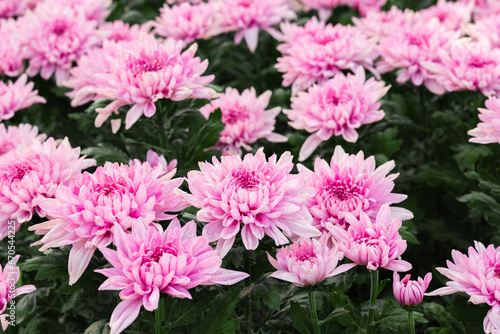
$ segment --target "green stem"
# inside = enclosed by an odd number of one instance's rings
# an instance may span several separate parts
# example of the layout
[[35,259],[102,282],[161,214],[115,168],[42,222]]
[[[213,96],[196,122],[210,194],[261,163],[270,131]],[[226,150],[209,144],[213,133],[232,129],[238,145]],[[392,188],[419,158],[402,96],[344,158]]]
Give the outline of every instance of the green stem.
[[159,302],[158,307],[155,311],[155,334],[161,334],[162,332],[162,328],[161,323],[163,322],[164,318],[164,304],[162,299],[160,299]]
[[321,334],[321,330],[318,318],[314,293],[314,289],[313,291],[312,289],[308,291],[310,310],[312,319],[314,334]]
[[168,155],[168,141],[167,130],[167,126],[165,122],[165,108],[163,105],[163,103],[159,103],[157,107],[158,115],[157,119],[158,133],[159,137],[160,145],[163,149],[165,149],[166,154]]
[[374,312],[374,308],[376,301],[378,292],[379,274],[378,270],[373,270],[375,271],[370,271],[371,277],[371,283],[370,304],[368,314],[368,319],[366,331],[367,334],[373,334],[374,326],[373,327]]
[[408,311],[408,323],[409,333],[411,334],[415,334],[415,326],[413,314],[413,310],[411,309],[409,310]]
[[[253,313],[252,304],[251,293],[249,293],[248,296],[248,301],[246,313],[246,317],[248,322],[248,333],[251,334],[253,333],[252,322]],[[251,278],[252,260],[249,252],[246,253],[246,257],[248,262],[246,264],[247,268],[247,272],[249,276],[246,280],[246,284],[247,286],[251,286],[252,282],[251,283]]]

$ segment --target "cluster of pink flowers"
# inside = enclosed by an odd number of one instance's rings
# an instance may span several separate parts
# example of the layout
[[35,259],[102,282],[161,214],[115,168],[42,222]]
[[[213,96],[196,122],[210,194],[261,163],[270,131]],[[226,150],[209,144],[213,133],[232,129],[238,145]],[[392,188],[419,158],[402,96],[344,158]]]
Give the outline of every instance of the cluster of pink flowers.
[[311,226],[312,218],[306,207],[306,201],[314,192],[313,188],[303,186],[304,181],[302,176],[290,174],[293,167],[292,157],[289,152],[284,153],[278,161],[275,154],[267,161],[262,149],[255,154],[246,154],[243,159],[238,155],[222,157],[220,163],[214,156],[213,163],[200,163],[200,171],[189,171],[187,180],[191,194],[185,194],[185,198],[191,205],[200,209],[197,214],[198,219],[207,223],[203,229],[203,234],[210,242],[217,241],[217,249],[220,256],[225,256],[232,246],[240,229],[245,248],[252,250],[257,248],[261,239],[267,234],[279,245],[288,244],[288,237],[313,237],[322,235],[317,229]]
[[292,93],[303,90],[316,83],[322,84],[335,75],[340,74],[342,70],[356,71],[358,67],[364,67],[368,69],[373,69],[373,63],[378,55],[376,48],[376,39],[370,38],[360,29],[354,26],[346,26],[338,24],[334,26],[319,21],[314,17],[302,27],[294,23],[281,25],[284,43],[278,46],[278,50],[283,54],[275,66],[283,74],[283,86],[292,86]]
[[343,258],[343,253],[339,251],[337,246],[333,247],[330,246],[329,235],[323,234],[320,238],[311,240],[306,238],[301,238],[289,246],[277,250],[276,259],[272,258],[268,253],[268,258],[270,262],[277,271],[269,276],[290,282],[299,287],[307,286],[311,286],[321,282],[327,278],[333,277],[354,267],[355,263],[337,265]]
[[40,202],[55,195],[56,189],[69,182],[85,168],[95,165],[95,160],[80,156],[80,148],[72,148],[67,138],[62,141],[56,142],[52,137],[42,143],[33,139],[32,144],[6,154],[0,159],[0,240],[7,236],[9,220],[16,220],[16,232],[19,228],[21,223],[31,220],[34,208],[41,217],[45,217],[45,211],[40,206]]
[[[399,203],[406,199],[406,195],[391,193],[394,186],[394,180],[399,174],[386,174],[395,167],[394,161],[390,161],[375,169],[375,159],[373,155],[364,160],[364,154],[361,150],[357,155],[350,155],[344,152],[341,146],[337,146],[331,160],[330,166],[326,161],[319,158],[315,160],[314,173],[303,166],[299,165],[300,174],[305,176],[305,186],[314,188],[316,193],[307,199],[306,205],[313,218],[313,226],[323,232],[327,231],[328,224],[347,229],[349,225],[345,219],[347,214],[350,214],[359,219],[362,212],[374,221],[382,206],[386,204],[390,205]],[[391,216],[403,219],[409,219],[413,218],[412,212],[398,207],[390,207]]]
[[363,15],[372,12],[379,12],[382,6],[384,6],[387,0],[302,0],[302,2],[306,11],[313,9],[317,10],[320,18],[322,21],[326,21],[331,15],[333,11],[336,7],[343,6],[348,6],[359,11]]
[[356,142],[358,138],[357,128],[364,124],[368,124],[381,120],[385,115],[383,111],[379,109],[381,105],[379,101],[386,93],[390,87],[384,85],[384,81],[376,81],[373,77],[365,81],[365,71],[360,67],[355,75],[349,74],[345,76],[341,73],[336,75],[322,85],[310,87],[307,92],[298,92],[298,96],[292,97],[291,110],[283,110],[291,121],[289,124],[296,129],[304,129],[311,134],[300,149],[299,162],[307,159],[322,142],[329,140],[333,135],[338,136],[342,135],[345,140],[351,142]]
[[222,260],[210,246],[206,238],[196,234],[196,222],[190,221],[181,228],[178,220],[173,220],[164,232],[160,226],[148,226],[139,223],[134,225],[130,234],[125,233],[119,224],[115,228],[115,237],[116,251],[103,247],[98,248],[113,267],[95,270],[109,278],[98,289],[103,290],[120,290],[120,297],[122,301],[114,310],[110,320],[111,334],[119,334],[136,319],[142,306],[149,311],[157,310],[161,292],[176,298],[192,298],[188,290],[200,285],[212,285],[217,284],[232,285],[248,277],[246,273],[228,270],[221,268]]
[[451,280],[446,283],[447,286],[426,294],[427,296],[446,295],[458,292],[464,292],[470,296],[469,301],[475,304],[480,304],[485,303],[493,307],[484,320],[485,333],[494,333],[499,330],[500,300],[500,247],[495,248],[492,244],[486,247],[480,242],[474,241],[474,247],[469,247],[468,254],[463,254],[456,250],[452,250],[452,257],[454,262],[447,261],[447,268],[441,267],[435,269]]
[[[2,331],[6,330],[9,324],[15,321],[15,303],[13,299],[20,295],[32,292],[36,290],[35,285],[25,285],[20,287],[16,287],[20,277],[20,271],[16,264],[19,259],[19,254],[10,260],[4,267],[2,272],[2,268],[0,265],[0,320]],[[8,309],[14,309],[13,321]]]
[[34,82],[27,82],[27,76],[24,74],[19,77],[15,83],[10,82],[7,84],[0,80],[0,121],[9,119],[13,117],[16,111],[27,108],[32,105],[38,103],[45,103],[46,101],[43,97],[39,96],[37,90],[33,90],[34,86]]
[[255,143],[260,138],[265,138],[271,142],[283,142],[287,141],[287,137],[273,132],[275,123],[275,118],[281,112],[281,107],[276,107],[269,110],[265,110],[269,103],[272,92],[268,91],[257,97],[254,87],[244,90],[241,94],[235,89],[228,87],[224,93],[219,95],[219,97],[203,107],[199,110],[207,120],[209,116],[215,109],[220,109],[222,114],[222,121],[225,125],[225,129],[221,132],[219,140],[215,147],[216,148],[227,154],[241,154],[241,147],[250,152],[252,148],[249,144]]
[[78,175],[68,184],[57,188],[54,198],[39,200],[38,204],[51,220],[29,227],[37,234],[45,236],[36,244],[42,244],[41,251],[54,247],[60,247],[66,245],[73,245],[69,259],[70,284],[75,283],[83,273],[95,251],[98,247],[107,246],[114,242],[114,235],[118,225],[124,230],[130,229],[135,224],[150,224],[154,221],[158,221],[175,218],[167,212],[179,212],[188,206],[177,189],[184,180],[180,178],[174,179],[175,170],[165,174],[162,165],[153,168],[147,163],[142,163],[135,161],[131,166],[107,163],[102,167],[98,167],[93,174],[87,172]]
[[353,17],[352,20],[354,24],[369,36],[379,39],[388,36],[391,32],[407,29],[414,23],[416,13],[408,9],[403,11],[394,6],[388,11],[370,11],[366,16],[361,18]]

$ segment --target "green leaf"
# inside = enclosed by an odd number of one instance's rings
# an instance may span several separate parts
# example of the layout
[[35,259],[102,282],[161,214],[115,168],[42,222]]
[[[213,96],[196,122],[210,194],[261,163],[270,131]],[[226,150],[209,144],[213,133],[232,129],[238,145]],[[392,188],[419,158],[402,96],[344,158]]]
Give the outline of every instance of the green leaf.
[[195,300],[181,299],[167,298],[166,303],[167,307],[166,317],[165,321],[168,328],[172,329],[191,324],[195,322],[198,315],[202,314],[209,309],[218,292],[215,291],[203,291],[203,294],[198,295]]
[[36,313],[37,303],[37,298],[43,299],[49,296],[51,289],[47,287],[42,287],[28,294],[22,295],[16,303],[16,321],[21,322],[30,315]]
[[403,327],[407,326],[408,320],[408,315],[407,311],[403,310],[399,305],[397,306],[391,303],[385,303],[380,319],[374,323],[378,324],[383,327],[393,331],[397,331],[399,327]]
[[310,334],[311,332],[312,325],[310,319],[310,315],[305,311],[301,308],[298,302],[291,301],[290,304],[290,315],[292,318],[294,322],[294,326],[299,332],[304,333]]
[[414,234],[408,231],[408,227],[404,225],[403,224],[399,230],[399,233],[403,239],[407,241],[410,244],[420,244],[420,243],[417,238]]
[[425,313],[431,316],[439,322],[441,328],[445,329],[449,329],[448,333],[466,334],[463,326],[448,312],[447,312],[443,306],[434,302],[429,303],[425,302],[421,304]]
[[110,328],[108,324],[109,323],[109,319],[102,319],[93,323],[88,327],[85,330],[83,334],[109,334],[110,332]]
[[40,332],[41,331],[37,329],[38,319],[37,317],[33,317],[27,324],[27,325],[19,330],[18,334],[39,334]]
[[102,165],[108,161],[113,162],[117,162],[127,164],[129,161],[129,156],[124,152],[118,148],[112,145],[108,144],[100,144],[96,147],[90,147],[82,151],[82,155],[87,155],[88,157],[96,159],[98,165]]
[[387,278],[379,282],[377,294],[377,296],[382,292],[386,285],[390,280],[391,279]]
[[197,323],[192,333],[197,334],[208,334],[212,333],[216,334],[233,333],[239,328],[239,322],[236,320],[228,320],[228,318],[233,312],[239,300],[239,288],[233,288],[224,292],[224,295],[218,295],[215,299],[212,306],[204,319]]
[[337,308],[328,315],[327,317],[320,321],[320,325],[327,323],[338,317],[349,313],[349,311],[347,309],[343,308]]
[[44,251],[44,255],[38,256],[28,259],[20,265],[20,268],[25,271],[37,271],[35,278],[37,280],[45,280],[43,279],[54,280],[65,276],[69,281],[68,266],[68,260],[67,255],[60,251],[51,249],[45,252]]

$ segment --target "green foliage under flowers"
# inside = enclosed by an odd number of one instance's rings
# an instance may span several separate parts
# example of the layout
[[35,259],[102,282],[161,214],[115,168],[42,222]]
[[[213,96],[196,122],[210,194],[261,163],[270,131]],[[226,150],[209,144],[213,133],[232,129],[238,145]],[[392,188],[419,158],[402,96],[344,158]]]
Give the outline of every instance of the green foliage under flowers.
[[[415,219],[403,222],[400,233],[409,243],[403,258],[413,264],[412,276],[421,276],[437,267],[443,267],[453,248],[464,252],[473,240],[500,245],[500,173],[498,167],[499,146],[470,144],[467,132],[478,123],[477,108],[484,106],[485,97],[478,93],[458,92],[435,96],[422,87],[397,83],[392,72],[382,78],[392,87],[381,103],[386,116],[381,122],[362,126],[357,143],[347,143],[340,137],[334,137],[320,145],[313,155],[330,161],[335,145],[341,145],[350,154],[363,150],[366,156],[374,155],[378,165],[393,159],[396,163],[397,178],[395,192],[409,195],[401,205],[414,213]],[[220,111],[214,112],[207,121],[197,110],[208,101],[157,102],[157,113],[150,119],[143,117],[129,130],[121,128],[117,134],[112,134],[109,121],[100,128],[94,126],[95,108],[105,106],[110,101],[97,101],[84,107],[72,108],[62,89],[35,76],[35,87],[48,103],[44,105],[36,105],[15,115],[7,124],[30,123],[36,125],[45,133],[56,138],[68,137],[73,147],[82,146],[84,154],[97,160],[98,166],[107,161],[126,163],[131,159],[145,159],[147,150],[152,149],[169,160],[178,159],[178,176],[186,176],[189,170],[198,169],[198,162],[221,156],[219,151],[211,150],[224,127]],[[251,273],[250,278],[232,287],[211,286],[192,289],[193,300],[177,299],[162,294],[162,314],[142,310],[136,322],[124,331],[130,334],[153,333],[156,321],[160,321],[161,333],[313,333],[307,290],[267,277],[273,270],[267,259],[266,251],[275,256],[275,247],[273,240],[263,239],[258,250],[252,252],[235,246],[224,260],[224,268],[240,270]],[[9,327],[6,333],[68,333],[109,334],[109,317],[120,300],[116,292],[97,290],[105,278],[93,270],[105,266],[107,262],[97,252],[84,274],[76,284],[69,287],[67,265],[69,247],[39,253],[37,246],[29,247],[40,238],[23,227],[16,235],[16,252],[21,255],[21,284],[36,284],[37,290],[16,299],[18,325]],[[276,49],[278,42],[262,31],[259,36],[259,46],[253,55],[244,44],[234,45],[232,33],[200,41],[198,55],[210,63],[207,73],[215,74],[214,89],[221,92],[226,85],[241,90],[253,86],[259,95],[268,89],[273,92],[269,107],[290,108],[291,90],[281,86],[282,78],[273,66],[280,54]],[[314,287],[321,333],[364,333],[367,321],[370,278],[366,269],[358,267]],[[443,298],[427,298],[414,312],[417,332],[431,334],[482,333],[482,323],[488,308],[468,303],[462,294]],[[382,270],[378,300],[374,306],[375,333],[407,333],[407,312],[392,297],[392,272]],[[143,23],[156,17],[163,0],[121,0],[113,2],[110,20],[120,19],[132,23]],[[267,156],[290,151],[295,158],[309,133],[292,129],[285,114],[279,114],[275,131],[289,137],[288,143],[271,143],[263,140],[253,145],[254,151],[262,145]],[[418,9],[432,5],[431,1],[389,0],[387,6]],[[355,11],[341,7],[329,21],[348,24]],[[430,290],[444,285],[446,278],[434,271]],[[181,223],[195,219],[196,209],[188,208],[180,216]],[[312,13],[300,13],[300,23],[311,17]],[[0,243],[0,253],[6,254],[7,244]],[[312,169],[313,157],[302,163]],[[121,108],[119,117],[123,120],[127,108]],[[36,216],[30,225],[44,220]],[[198,222],[198,234],[203,225]],[[238,239],[234,246],[243,244]]]

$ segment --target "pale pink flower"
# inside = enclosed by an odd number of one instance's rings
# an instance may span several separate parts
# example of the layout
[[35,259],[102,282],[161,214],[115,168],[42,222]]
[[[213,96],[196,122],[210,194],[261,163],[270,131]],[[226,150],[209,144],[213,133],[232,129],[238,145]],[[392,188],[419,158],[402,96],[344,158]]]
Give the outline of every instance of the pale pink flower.
[[357,265],[353,263],[338,265],[338,262],[344,258],[343,253],[339,251],[337,246],[331,248],[329,240],[331,237],[327,234],[323,234],[321,238],[311,240],[307,238],[301,238],[291,245],[278,249],[276,255],[276,260],[268,254],[268,259],[273,266],[277,271],[268,276],[290,282],[299,287],[307,286],[311,286],[321,282],[327,278],[331,278],[352,268]]
[[197,219],[209,223],[203,227],[203,235],[211,242],[217,241],[217,249],[220,256],[225,256],[233,244],[242,224],[241,235],[245,248],[253,250],[257,248],[261,239],[267,234],[280,246],[289,242],[286,236],[316,237],[322,235],[319,231],[311,226],[312,218],[305,205],[306,199],[314,193],[314,188],[303,187],[303,176],[290,174],[293,167],[292,157],[289,152],[285,152],[278,161],[275,154],[267,160],[261,147],[256,154],[246,154],[243,159],[239,155],[223,156],[220,162],[214,156],[211,163],[200,163],[200,171],[190,171],[187,176],[187,181],[192,195],[184,194],[190,204],[200,209],[197,214]]
[[216,93],[213,89],[205,86],[213,80],[214,76],[202,76],[208,65],[208,61],[194,56],[198,45],[192,44],[187,50],[182,51],[183,43],[168,39],[162,42],[149,35],[143,35],[140,40],[121,44],[113,49],[114,59],[106,62],[109,66],[104,73],[95,73],[93,86],[99,88],[93,93],[97,93],[102,97],[115,100],[105,107],[95,109],[98,113],[95,124],[98,128],[113,112],[118,113],[118,108],[125,105],[132,105],[127,113],[125,121],[126,130],[130,128],[141,116],[152,117],[156,111],[155,101],[162,99],[168,99],[178,101],[190,98],[198,98],[209,99]]
[[353,23],[366,34],[370,37],[374,37],[380,39],[387,36],[395,31],[407,29],[416,22],[415,19],[416,15],[412,10],[406,9],[403,11],[394,6],[388,11],[371,11],[364,17],[359,18],[355,17],[352,17]]
[[68,267],[70,276],[70,285],[76,282],[86,269],[97,247],[106,246],[114,242],[115,228],[119,225],[123,230],[127,230],[136,224],[149,224],[153,222],[175,218],[170,212],[179,212],[188,206],[177,189],[183,181],[183,178],[172,179],[176,171],[165,174],[162,167],[151,168],[148,163],[141,163],[137,161],[132,166],[107,163],[102,167],[98,167],[95,172],[91,174],[87,172],[79,175],[66,186],[61,186],[56,190],[55,198],[42,200],[37,202],[51,220],[30,227],[36,234],[45,236],[36,244],[43,244],[40,251],[55,247],[60,247],[66,245],[74,245],[70,251]]
[[183,3],[170,7],[167,3],[160,10],[160,15],[154,24],[154,30],[156,34],[165,37],[171,37],[178,41],[183,41],[186,45],[200,38],[206,37],[208,30],[214,27],[216,22],[216,8],[222,3],[213,1],[208,3],[202,2],[195,4]]
[[432,278],[432,273],[427,273],[423,279],[419,277],[417,281],[413,280],[410,280],[411,276],[412,275],[408,274],[401,280],[399,275],[396,271],[393,274],[393,292],[394,296],[399,303],[406,306],[417,305],[421,303],[423,299],[425,291],[426,291]]
[[[391,193],[395,185],[393,181],[399,173],[387,175],[395,166],[394,161],[389,161],[375,169],[375,159],[372,155],[365,160],[363,150],[356,155],[346,154],[340,145],[336,147],[329,166],[324,159],[316,158],[313,172],[300,164],[298,170],[305,178],[305,186],[316,188],[316,194],[307,199],[306,205],[313,218],[313,226],[324,232],[328,223],[347,229],[348,225],[345,219],[346,214],[351,214],[358,219],[363,211],[373,222],[384,203],[390,205],[399,203],[406,199],[407,195]],[[412,213],[408,210],[398,207],[390,207],[392,217],[398,217],[405,220],[413,218]]]
[[376,81],[373,77],[365,81],[365,71],[360,67],[355,75],[349,74],[345,76],[341,72],[320,86],[315,85],[309,88],[307,92],[298,92],[297,96],[292,98],[291,109],[283,111],[292,122],[288,122],[294,129],[304,129],[311,134],[302,146],[299,155],[299,161],[303,161],[308,158],[321,143],[328,140],[333,136],[342,136],[347,142],[356,142],[358,138],[357,128],[364,124],[376,122],[383,118],[386,114],[380,108],[381,104],[379,100],[385,95],[389,88],[383,81]]
[[380,209],[374,223],[367,214],[361,211],[359,219],[350,213],[346,213],[345,218],[349,226],[347,230],[340,226],[327,223],[327,227],[339,246],[339,250],[343,252],[345,256],[358,265],[366,265],[368,270],[376,270],[379,268],[384,268],[393,271],[404,272],[409,270],[413,267],[409,262],[399,259],[406,249],[407,245],[406,241],[402,239],[398,231],[401,226],[401,219],[397,217],[393,219],[391,217],[391,211],[388,204],[384,204]]
[[487,96],[500,94],[500,49],[496,48],[492,48],[487,40],[475,41],[468,38],[460,38],[452,43],[449,50],[439,50],[440,62],[432,63],[425,63],[424,66],[447,91],[459,91],[464,90],[475,91],[479,90],[483,94]]
[[99,288],[99,290],[120,290],[120,297],[123,301],[114,309],[110,320],[111,334],[120,333],[136,319],[142,306],[149,311],[157,310],[161,291],[175,298],[192,298],[188,290],[201,285],[212,285],[217,284],[232,285],[250,276],[245,273],[221,268],[222,260],[210,246],[206,238],[196,235],[196,223],[192,220],[181,228],[179,221],[175,218],[164,232],[159,225],[147,227],[141,224],[136,224],[132,229],[132,234],[126,234],[118,224],[115,228],[115,235],[116,251],[103,247],[98,248],[113,267],[95,270],[109,278]]
[[[115,20],[117,21],[107,22],[100,25],[99,24],[98,31],[101,40],[105,41],[104,40],[116,42],[125,42],[135,40],[139,40],[141,36],[145,33],[144,28],[136,24],[131,26],[127,23],[120,20]],[[93,61],[97,61],[94,58]],[[87,55],[90,57],[90,54]]]
[[6,127],[4,123],[0,123],[0,159],[3,159],[5,154],[14,151],[23,147],[31,146],[35,140],[36,141],[41,143],[45,140],[46,136],[45,134],[38,134],[38,128],[29,124],[20,124],[17,126],[10,126]]
[[499,304],[495,304],[488,312],[483,322],[483,326],[485,334],[500,334],[500,306]]
[[484,39],[488,41],[492,47],[496,48],[500,48],[500,12],[494,15],[487,16],[467,25],[464,26],[464,31],[471,37],[477,40],[481,40]]
[[474,22],[482,18],[500,13],[500,2],[497,0],[458,0],[458,2],[465,3],[469,5],[473,8],[473,16]]
[[60,85],[68,78],[70,67],[84,54],[100,43],[96,28],[98,22],[89,20],[81,13],[76,11],[68,5],[62,5],[57,2],[45,1],[37,6],[33,12],[29,11],[23,18],[23,25],[21,25],[24,46],[26,50],[26,56],[29,60],[28,75],[33,76],[39,73],[43,79],[49,79],[55,72],[56,85]]
[[6,84],[2,81],[0,81],[0,121],[12,118],[17,111],[27,108],[36,103],[45,103],[46,101],[43,97],[39,96],[37,90],[33,90],[34,86],[34,82],[27,82],[27,76],[24,74],[19,77],[14,84],[11,80]]
[[275,123],[275,118],[281,112],[281,107],[277,107],[267,110],[265,110],[269,103],[272,92],[269,90],[257,97],[254,87],[245,90],[240,94],[235,88],[227,87],[225,93],[220,94],[219,97],[203,107],[199,110],[207,120],[210,114],[217,109],[220,109],[222,114],[222,121],[225,125],[224,129],[220,134],[219,140],[215,146],[216,149],[220,150],[226,154],[242,154],[241,147],[248,151],[253,150],[249,144],[255,143],[260,138],[264,138],[271,142],[284,142],[288,140],[285,136],[273,132]]
[[371,39],[357,27],[351,26],[325,24],[314,17],[302,27],[292,24],[282,24],[281,28],[284,35],[284,43],[279,45],[278,49],[283,55],[275,66],[283,74],[283,86],[292,86],[292,93],[306,89],[315,83],[322,84],[335,75],[340,74],[344,70],[356,71],[360,66],[372,70],[373,62],[378,56],[376,49],[376,39]]
[[44,2],[48,2],[53,5],[55,3],[61,6],[70,6],[77,15],[82,14],[89,20],[98,22],[100,24],[104,23],[110,12],[109,8],[112,4],[112,0],[44,0]]
[[421,22],[427,22],[435,18],[447,29],[455,31],[459,31],[463,25],[470,22],[473,7],[472,3],[464,3],[442,0],[438,0],[437,4],[422,10],[418,12],[418,20]]
[[[20,287],[16,287],[20,277],[20,271],[17,264],[20,255],[16,255],[4,266],[3,271],[1,265],[0,268],[0,320],[3,332],[6,330],[9,323],[8,319],[10,313],[9,309],[15,309],[16,305],[13,299],[20,295],[32,292],[36,290],[35,285],[25,285]],[[11,288],[15,286],[15,290]]]
[[468,251],[468,255],[463,254],[456,250],[452,251],[453,262],[447,260],[447,268],[441,267],[435,269],[451,280],[446,283],[446,287],[440,288],[425,295],[431,296],[442,295],[446,295],[458,292],[466,292],[470,297],[469,301],[475,304],[480,304],[485,303],[491,306],[500,304],[500,247],[496,248],[492,245],[485,247],[482,243],[475,241],[474,243],[475,247],[469,247]]
[[0,240],[7,236],[8,230],[8,220],[16,220],[16,230],[18,230],[21,223],[31,220],[34,208],[40,216],[44,217],[45,213],[38,202],[46,198],[54,197],[57,187],[66,184],[84,169],[95,165],[95,160],[80,156],[80,148],[72,148],[67,138],[58,143],[52,137],[42,143],[34,140],[31,145],[10,153],[0,160]]
[[24,70],[24,65],[25,51],[21,43],[21,38],[19,32],[21,22],[14,20],[8,20],[0,23],[0,36],[2,36],[2,41],[0,44],[0,75],[5,75],[15,77],[21,74]]
[[468,140],[471,142],[483,144],[494,143],[500,143],[500,98],[496,97],[490,97],[485,103],[487,108],[481,108],[477,109],[480,111],[479,117],[482,122],[479,123],[475,129],[468,131],[468,134],[474,137]]
[[379,12],[381,8],[386,4],[386,0],[302,0],[302,2],[306,11],[313,9],[317,10],[320,18],[322,21],[326,21],[331,15],[333,11],[336,7],[343,6],[348,6],[354,9],[359,11],[362,15],[366,15],[371,12]]
[[2,20],[11,18],[24,14],[27,8],[25,1],[21,0],[4,0],[0,1],[0,25],[3,24]]
[[[148,149],[147,154],[146,160],[152,168],[156,168],[157,166],[161,166],[164,174],[169,173],[176,169],[177,164],[177,160],[175,159],[171,160],[169,164],[164,156],[157,153],[150,149]],[[133,166],[136,162],[137,161],[141,161],[137,159],[129,161],[129,165]]]
[[419,86],[423,84],[432,92],[436,94],[443,94],[445,90],[441,85],[441,81],[432,76],[423,64],[439,64],[441,60],[437,52],[445,52],[449,49],[452,42],[457,39],[460,33],[453,31],[447,29],[439,23],[438,19],[435,18],[429,21],[420,21],[402,30],[396,30],[381,40],[379,47],[381,58],[376,65],[376,69],[382,73],[386,73],[398,69],[397,83],[402,83],[411,80],[414,85]]
[[239,44],[244,38],[248,47],[251,52],[255,51],[257,47],[259,30],[264,30],[277,39],[281,39],[281,34],[273,26],[279,25],[283,20],[292,20],[296,18],[296,14],[289,6],[288,0],[222,0],[216,17],[217,25],[207,33],[211,36],[226,32],[236,31],[234,39],[235,44]]

